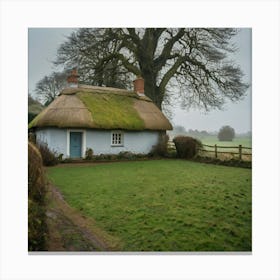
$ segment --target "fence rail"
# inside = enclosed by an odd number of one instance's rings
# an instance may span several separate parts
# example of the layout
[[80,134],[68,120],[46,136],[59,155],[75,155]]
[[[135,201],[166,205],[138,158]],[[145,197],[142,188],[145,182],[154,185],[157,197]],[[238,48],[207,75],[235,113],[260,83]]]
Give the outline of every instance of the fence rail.
[[[199,151],[203,152],[214,153],[215,158],[219,158],[218,157],[219,154],[223,154],[238,155],[238,157],[241,161],[242,160],[242,156],[252,156],[252,152],[247,151],[249,150],[252,151],[252,147],[248,147],[240,145],[236,146],[226,146],[212,145],[202,144],[203,148],[202,149],[199,149]],[[168,146],[174,149],[175,149],[175,145],[173,142],[169,141]],[[214,150],[206,149],[204,148],[205,147],[211,148]],[[228,149],[231,149],[231,151],[224,151]],[[234,152],[233,150],[234,148]]]
[[226,148],[224,149],[229,148],[234,149],[235,148],[239,148],[239,146],[242,146],[243,149],[253,149],[250,147],[245,147],[241,145],[237,146],[223,146],[213,145],[209,145],[203,144],[203,146],[210,147],[215,147],[216,146],[218,148]]
[[[246,156],[252,156],[252,152],[247,152],[246,150],[252,150],[252,148],[250,147],[245,147],[241,145],[235,146],[219,146],[215,144],[216,145],[209,145],[203,144],[203,147],[209,147],[214,149],[215,150],[203,149],[198,149],[201,151],[207,152],[214,153],[216,159],[217,157],[218,159],[218,154],[225,154],[238,155],[238,157],[241,161],[243,155]],[[220,151],[217,149],[236,149],[237,151]],[[245,150],[245,153],[244,151]]]

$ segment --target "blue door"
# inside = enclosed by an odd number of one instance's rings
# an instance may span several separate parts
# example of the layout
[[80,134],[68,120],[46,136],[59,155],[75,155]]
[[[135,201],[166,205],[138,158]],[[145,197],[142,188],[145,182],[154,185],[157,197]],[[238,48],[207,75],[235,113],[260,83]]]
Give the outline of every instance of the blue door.
[[70,132],[70,157],[73,158],[81,158],[81,157],[82,151],[81,153],[82,147],[82,132]]

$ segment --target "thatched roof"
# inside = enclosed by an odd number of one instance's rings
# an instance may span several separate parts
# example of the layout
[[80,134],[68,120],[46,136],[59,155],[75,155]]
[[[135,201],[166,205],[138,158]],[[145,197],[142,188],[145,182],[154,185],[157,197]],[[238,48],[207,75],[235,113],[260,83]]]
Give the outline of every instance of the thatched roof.
[[134,92],[115,88],[88,86],[84,85],[80,85],[76,88],[65,88],[56,99],[46,108],[29,124],[29,128],[41,127],[80,128],[111,129],[138,130],[171,130],[172,126],[165,116],[149,98],[145,96],[140,96]]

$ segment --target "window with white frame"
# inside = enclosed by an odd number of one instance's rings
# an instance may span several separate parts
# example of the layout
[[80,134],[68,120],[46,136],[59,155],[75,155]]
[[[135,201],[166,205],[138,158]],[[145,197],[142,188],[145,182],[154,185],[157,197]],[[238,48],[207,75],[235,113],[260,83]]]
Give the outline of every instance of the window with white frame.
[[112,132],[111,141],[111,145],[114,146],[123,146],[123,133],[120,131],[114,131]]

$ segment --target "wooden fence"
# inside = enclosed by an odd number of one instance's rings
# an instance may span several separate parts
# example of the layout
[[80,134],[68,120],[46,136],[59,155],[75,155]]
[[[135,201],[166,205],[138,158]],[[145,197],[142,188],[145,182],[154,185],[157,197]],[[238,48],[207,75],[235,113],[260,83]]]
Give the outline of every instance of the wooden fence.
[[[201,150],[199,151],[206,152],[210,153],[209,152],[214,154],[215,158],[218,158],[218,154],[225,154],[238,155],[239,160],[242,160],[242,156],[252,156],[252,148],[250,147],[245,147],[241,145],[235,146],[219,146],[216,144],[212,146],[210,145],[203,144],[203,148],[198,150]],[[206,149],[204,149],[204,147],[212,148],[212,150]]]
[[[235,146],[220,146],[216,144],[214,145],[209,145],[203,144],[203,148],[198,150],[201,152],[204,152],[209,153],[216,158],[218,158],[220,154],[235,156],[233,155],[238,155],[239,160],[243,160],[243,156],[249,157],[249,159],[252,155],[252,148],[250,147],[246,147],[241,145]],[[170,141],[169,140],[168,145],[169,149],[176,150],[174,142]]]

